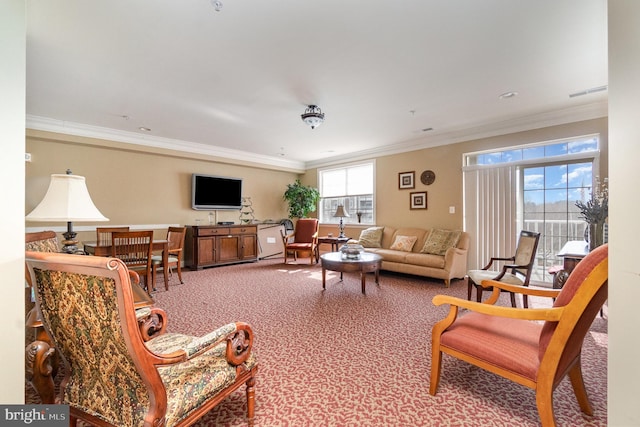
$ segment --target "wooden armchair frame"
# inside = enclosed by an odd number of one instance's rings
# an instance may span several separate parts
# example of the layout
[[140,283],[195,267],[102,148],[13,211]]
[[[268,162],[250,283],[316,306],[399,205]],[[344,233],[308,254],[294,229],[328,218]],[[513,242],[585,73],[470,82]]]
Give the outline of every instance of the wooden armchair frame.
[[[53,343],[43,326],[41,316],[35,304],[30,302],[33,288],[32,281],[28,268],[25,263],[25,277],[26,327],[34,329],[34,339],[25,346],[25,375],[27,380],[39,395],[43,404],[55,404],[55,385],[54,381],[59,367],[59,358],[55,352]],[[153,302],[139,285],[139,275],[133,271],[129,271],[133,291],[137,301],[134,305],[140,331],[144,340],[148,341],[152,337],[166,333],[167,317],[164,310],[149,305]],[[52,231],[25,233],[25,251],[60,253],[61,249],[56,233]]]
[[[476,287],[476,297],[477,303],[481,301],[484,288],[480,285],[481,281],[489,279],[502,282],[513,284],[517,283],[521,286],[529,286],[530,279],[535,261],[536,254],[540,236],[540,233],[523,230],[520,233],[515,255],[508,257],[492,257],[486,265],[480,270],[470,270],[465,277],[468,290],[466,299],[471,300],[472,288]],[[495,271],[489,270],[494,263],[505,262],[500,271]],[[523,307],[528,308],[528,299],[526,294],[522,292],[523,298]],[[515,293],[510,293],[512,307],[516,307]],[[517,275],[521,275],[522,279],[518,279]]]
[[[138,327],[129,273],[124,263],[117,258],[84,257],[62,254],[26,252],[26,261],[34,284],[37,302],[42,311],[44,327],[52,338],[65,365],[65,376],[55,403],[70,405],[72,427],[80,419],[97,426],[141,425],[147,427],[168,425],[188,427],[242,385],[246,385],[248,422],[253,426],[255,394],[254,387],[258,366],[252,354],[253,333],[249,325],[241,322],[231,323],[201,337],[192,337],[180,334],[164,334],[145,342]],[[77,310],[61,310],[61,293],[72,301]],[[73,333],[79,327],[87,334]],[[102,369],[106,363],[110,367],[106,372]],[[91,322],[81,321],[87,315]],[[84,387],[89,382],[97,387]],[[94,346],[93,337],[99,337]],[[96,393],[104,393],[97,399]]]
[[[443,352],[532,389],[536,391],[536,403],[543,427],[556,426],[553,408],[553,391],[563,378],[568,374],[581,411],[588,415],[592,414],[593,410],[589,402],[582,375],[580,355],[583,340],[598,311],[607,298],[608,262],[608,246],[604,245],[585,258],[562,290],[552,289],[528,288],[490,280],[480,283],[484,288],[493,288],[491,296],[484,303],[474,302],[444,295],[436,295],[433,300],[434,305],[450,304],[449,314],[434,326],[432,332],[432,356],[430,394],[435,396],[440,381]],[[556,299],[553,308],[537,309],[514,308],[495,305],[502,291]],[[510,341],[513,347],[521,351],[491,357],[490,346],[498,346],[502,349],[509,348]],[[506,331],[513,331],[522,335],[510,340]],[[469,310],[464,315],[458,316],[460,309]],[[523,368],[514,367],[523,362]],[[503,318],[499,323],[496,318]]]
[[[312,218],[300,218],[297,222],[293,233],[286,234],[281,231],[284,248],[284,263],[288,263],[288,253],[292,251],[295,260],[297,260],[298,252],[309,252],[310,264],[317,263],[319,258],[318,245],[318,235],[319,223],[318,219]],[[302,234],[301,228],[306,233],[312,229],[315,230],[303,239],[298,239],[298,235]]]

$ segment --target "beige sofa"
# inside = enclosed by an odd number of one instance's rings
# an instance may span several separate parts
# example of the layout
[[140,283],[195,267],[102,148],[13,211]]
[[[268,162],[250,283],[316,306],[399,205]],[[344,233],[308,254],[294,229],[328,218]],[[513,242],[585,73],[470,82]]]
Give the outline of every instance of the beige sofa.
[[[435,230],[434,236],[430,236],[432,230],[419,228],[403,228],[383,227],[381,239],[378,243],[380,247],[371,247],[377,245],[361,234],[360,240],[353,240],[348,243],[363,244],[365,250],[383,256],[382,270],[397,272],[433,278],[442,279],[446,287],[449,287],[451,279],[456,278],[462,279],[465,275],[467,270],[467,256],[470,239],[468,233],[461,231]],[[403,250],[391,249],[395,242],[401,244],[403,239],[397,236],[415,236],[415,241],[410,251],[405,251],[409,248],[405,246]],[[429,247],[425,249],[425,243],[429,240]],[[456,246],[445,248],[452,243]],[[434,253],[424,253],[423,250],[429,251]]]

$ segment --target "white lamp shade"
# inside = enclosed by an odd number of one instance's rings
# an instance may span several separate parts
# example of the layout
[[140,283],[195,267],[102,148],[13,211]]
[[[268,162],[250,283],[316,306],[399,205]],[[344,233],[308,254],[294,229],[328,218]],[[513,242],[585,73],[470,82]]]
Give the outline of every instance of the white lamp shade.
[[25,217],[27,221],[42,222],[78,222],[109,221],[96,207],[92,201],[85,183],[85,178],[81,176],[66,174],[52,174],[49,187],[43,199],[35,209]]
[[349,217],[348,213],[345,210],[343,205],[338,205],[336,210],[334,214],[334,217]]

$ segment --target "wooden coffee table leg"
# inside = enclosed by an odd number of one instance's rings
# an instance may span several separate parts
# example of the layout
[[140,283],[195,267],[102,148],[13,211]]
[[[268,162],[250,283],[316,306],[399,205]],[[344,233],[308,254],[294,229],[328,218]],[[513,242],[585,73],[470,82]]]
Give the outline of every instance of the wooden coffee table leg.
[[362,293],[365,294],[366,282],[366,274],[364,270],[362,271],[361,272],[361,281]]
[[322,283],[323,291],[326,287],[326,268],[323,267],[322,270]]
[[379,269],[376,269],[375,272],[375,283],[379,285]]

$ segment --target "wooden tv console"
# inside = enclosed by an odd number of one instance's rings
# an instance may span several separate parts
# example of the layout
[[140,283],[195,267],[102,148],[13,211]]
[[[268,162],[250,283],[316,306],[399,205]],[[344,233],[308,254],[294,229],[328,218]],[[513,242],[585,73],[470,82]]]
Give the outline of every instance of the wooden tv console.
[[257,261],[257,225],[214,225],[198,226],[188,226],[185,238],[185,266],[195,270],[199,270],[205,267]]

